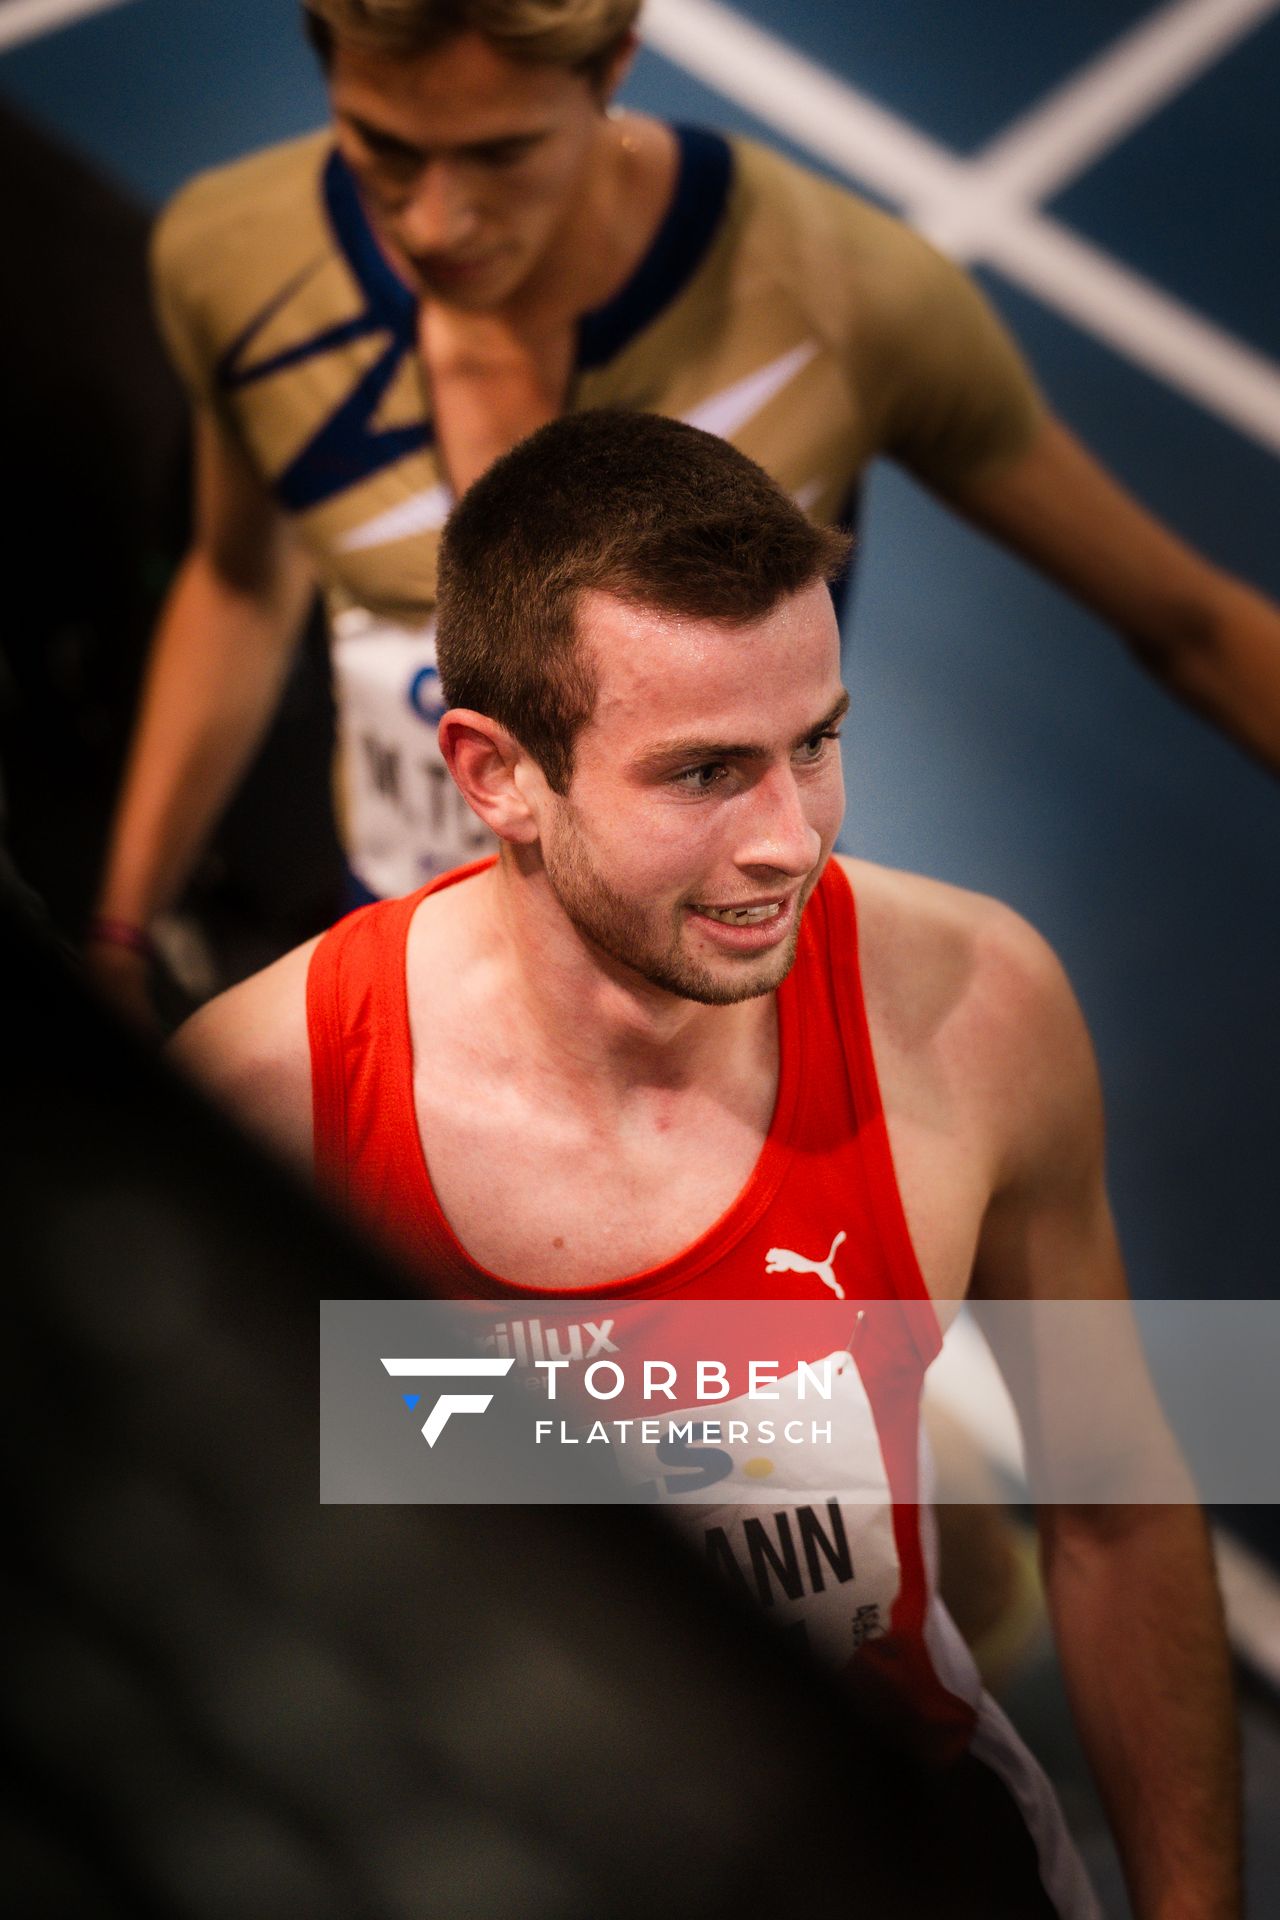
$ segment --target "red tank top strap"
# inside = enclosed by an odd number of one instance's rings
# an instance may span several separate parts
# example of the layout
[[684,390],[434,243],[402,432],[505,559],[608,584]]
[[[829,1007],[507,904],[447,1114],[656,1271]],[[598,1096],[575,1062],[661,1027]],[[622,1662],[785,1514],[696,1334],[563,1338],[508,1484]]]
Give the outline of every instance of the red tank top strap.
[[417,1128],[413,1110],[405,957],[409,922],[426,888],[412,895],[359,908],[331,928],[314,951],[307,980],[307,1015],[312,1064],[314,1154],[318,1183],[335,1200],[349,1198],[351,1171],[366,1160],[374,1135],[384,1149],[397,1136],[416,1148]]
[[[827,925],[814,946],[827,970],[826,999],[836,1017],[839,1043],[858,1120],[857,1139],[872,1219],[893,1293],[904,1300],[930,1300],[909,1231],[893,1161],[881,1091],[875,1065],[863,987],[856,904],[852,883],[838,859],[832,856],[811,904],[819,904]],[[910,1316],[923,1335],[932,1327],[932,1315]],[[938,1350],[931,1336],[922,1341],[926,1365]]]
[[424,897],[491,867],[492,857],[446,873],[411,895],[372,904],[345,917],[322,938],[312,955],[307,982],[307,1015],[312,1067],[314,1161],[318,1185],[329,1197],[362,1213],[377,1236],[390,1241],[421,1273],[436,1282],[456,1261],[456,1250],[430,1188],[420,1143],[413,1089],[413,1058],[406,971],[407,942],[413,914]]

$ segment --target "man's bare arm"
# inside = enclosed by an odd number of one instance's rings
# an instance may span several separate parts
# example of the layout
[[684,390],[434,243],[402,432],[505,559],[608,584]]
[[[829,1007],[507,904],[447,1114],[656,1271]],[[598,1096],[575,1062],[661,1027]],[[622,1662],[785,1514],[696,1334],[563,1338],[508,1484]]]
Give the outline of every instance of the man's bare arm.
[[[98,915],[142,928],[178,894],[270,722],[314,587],[312,571],[243,453],[212,413],[202,409],[196,416],[196,534],[160,615],[98,903]],[[137,956],[117,945],[97,943],[91,957],[95,973],[108,993],[140,1013],[143,977]]]
[[[1241,1912],[1239,1771],[1229,1655],[1205,1526],[1197,1509],[1184,1505],[1072,1504],[1040,1508],[1041,1543],[1047,1591],[1070,1700],[1114,1827],[1138,1920],[1229,1920]],[[1079,1010],[1054,958],[1029,930],[1000,935],[1007,949],[994,965],[991,1004],[1002,1009],[987,1055],[993,1066],[992,1097],[1003,1079],[1012,1120],[978,1249],[973,1293],[991,1300],[1120,1301],[1127,1296],[1121,1260],[1104,1188],[1101,1098],[1090,1044]],[[1023,1420],[1030,1458],[1054,1444],[1054,1425],[1044,1411],[1050,1393],[1025,1354],[998,1353]],[[1090,1405],[1090,1428],[1132,1432],[1131,1407],[1106,1404]]]
[[1280,610],[1265,596],[1206,562],[1131,497],[1061,423],[1047,416],[1029,450],[1011,462],[984,470],[948,491],[950,502],[973,521],[1052,578],[1119,631],[1139,662],[1177,696],[1225,731],[1271,769],[1280,771]]
[[248,980],[213,999],[187,1020],[174,1036],[168,1050],[173,1061],[240,1124],[276,1153],[309,1175],[313,1165],[311,1065],[306,1008],[307,973],[318,938],[294,950]]

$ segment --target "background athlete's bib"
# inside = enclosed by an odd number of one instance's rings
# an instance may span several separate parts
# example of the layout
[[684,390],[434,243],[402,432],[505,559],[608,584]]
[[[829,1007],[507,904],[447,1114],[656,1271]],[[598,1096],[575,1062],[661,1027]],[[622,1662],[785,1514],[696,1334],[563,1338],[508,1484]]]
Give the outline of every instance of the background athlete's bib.
[[388,898],[412,891],[431,878],[492,851],[497,843],[463,800],[445,766],[437,741],[438,722],[445,709],[436,663],[434,620],[417,627],[403,627],[360,608],[348,608],[334,616],[332,651],[344,833],[350,867],[369,892]]

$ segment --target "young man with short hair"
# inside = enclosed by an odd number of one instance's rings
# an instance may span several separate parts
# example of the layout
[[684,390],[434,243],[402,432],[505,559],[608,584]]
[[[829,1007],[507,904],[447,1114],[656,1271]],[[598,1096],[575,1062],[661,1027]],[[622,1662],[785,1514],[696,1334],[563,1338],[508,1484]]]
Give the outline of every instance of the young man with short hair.
[[[1038,936],[1004,907],[945,885],[831,856],[844,802],[837,735],[847,704],[828,580],[845,555],[841,536],[814,526],[762,472],[725,442],[653,415],[587,412],[553,423],[496,464],[456,508],[441,550],[439,654],[448,699],[440,745],[458,789],[500,850],[404,899],[369,906],[196,1014],[178,1040],[179,1057],[252,1125],[395,1238],[439,1290],[462,1297],[897,1299],[924,1310],[932,1336],[905,1359],[854,1355],[873,1421],[883,1502],[849,1509],[853,1584],[829,1581],[775,1609],[841,1663],[850,1657],[850,1606],[870,1608],[890,1630],[853,1656],[852,1674],[876,1677],[940,1766],[981,1761],[1016,1801],[1038,1848],[1045,1912],[1097,1912],[1045,1781],[991,1701],[932,1592],[917,1443],[920,1382],[944,1321],[964,1297],[1102,1300],[1124,1296],[1123,1274],[1103,1184],[1100,1100],[1088,1037],[1060,967]],[[1047,1508],[1042,1539],[1048,1589],[1076,1714],[1113,1817],[1139,1920],[1210,1920],[1238,1913],[1238,1810],[1227,1654],[1203,1524],[1189,1508]],[[750,1513],[705,1520],[708,1546],[729,1563]]]
[[635,0],[310,0],[305,15],[326,67],[334,127],[200,177],[166,211],[156,238],[156,288],[166,334],[196,407],[196,537],[164,612],[99,904],[92,963],[124,1000],[142,993],[147,921],[174,898],[267,724],[316,578],[329,600],[338,713],[340,822],[354,879],[365,896],[399,893],[479,850],[484,835],[456,795],[434,745],[440,702],[432,639],[437,535],[451,500],[522,436],[567,410],[611,405],[679,416],[733,439],[823,523],[849,521],[867,462],[884,453],[1112,621],[1155,675],[1265,759],[1280,765],[1280,614],[1186,550],[1121,493],[1047,411],[1013,344],[970,279],[894,218],[756,144],[609,108],[634,46]]

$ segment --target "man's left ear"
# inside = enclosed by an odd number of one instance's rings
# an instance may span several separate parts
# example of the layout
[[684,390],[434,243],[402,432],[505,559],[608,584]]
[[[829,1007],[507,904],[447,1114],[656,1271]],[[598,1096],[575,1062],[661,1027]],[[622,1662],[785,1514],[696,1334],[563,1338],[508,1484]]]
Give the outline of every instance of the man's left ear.
[[525,755],[513,736],[489,717],[467,709],[450,708],[441,719],[438,734],[440,749],[454,782],[474,813],[502,840],[522,844],[536,840],[539,829],[515,773]]

